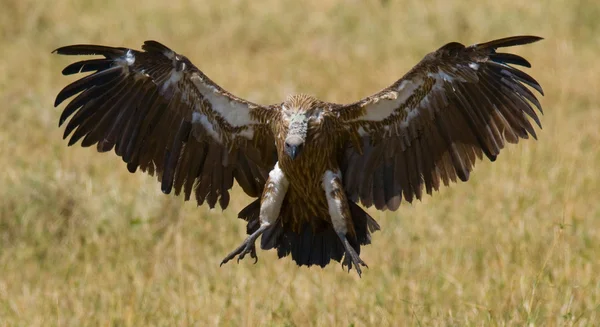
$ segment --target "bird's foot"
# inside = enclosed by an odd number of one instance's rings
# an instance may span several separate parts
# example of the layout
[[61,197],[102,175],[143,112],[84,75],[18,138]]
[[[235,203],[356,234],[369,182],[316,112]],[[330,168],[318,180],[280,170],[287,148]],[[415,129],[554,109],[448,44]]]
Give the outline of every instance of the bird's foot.
[[349,272],[353,266],[356,270],[357,274],[361,277],[362,271],[360,266],[368,267],[366,263],[362,260],[355,250],[350,244],[345,236],[346,235],[339,235],[345,249],[345,255],[343,260],[342,265],[348,267]]
[[255,243],[257,239],[264,231],[269,225],[263,225],[256,231],[245,239],[240,246],[226,256],[222,261],[220,265],[223,265],[237,256],[238,256],[237,263],[242,259],[249,253],[251,258],[255,259],[255,264],[258,260],[258,256],[257,258]]
[[255,264],[258,260],[258,256],[257,258],[256,252],[255,243],[247,238],[240,246],[226,256],[222,261],[220,265],[223,265],[237,256],[238,256],[237,260],[238,262],[246,256],[246,254],[250,254],[251,258],[255,259]]

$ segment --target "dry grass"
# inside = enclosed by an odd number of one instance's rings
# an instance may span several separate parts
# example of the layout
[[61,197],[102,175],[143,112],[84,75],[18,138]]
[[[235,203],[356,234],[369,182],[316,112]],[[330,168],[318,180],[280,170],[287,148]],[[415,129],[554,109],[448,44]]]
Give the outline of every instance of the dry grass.
[[[600,324],[600,175],[600,85],[598,57],[600,50],[600,9],[595,0],[504,1],[450,2],[443,0],[413,1],[354,1],[314,0],[309,2],[269,0],[259,2],[155,0],[125,4],[116,0],[101,2],[4,0],[0,14],[0,101],[3,105],[0,123],[0,263],[0,325],[14,326],[279,325],[320,325],[363,326],[367,325],[476,326],[588,326]],[[53,97],[69,80],[59,74],[69,59],[49,55],[54,48],[71,43],[92,42],[138,47],[145,39],[157,39],[186,54],[213,79],[237,95],[265,103],[277,102],[290,92],[307,92],[332,101],[352,101],[392,83],[427,53],[451,40],[472,43],[515,34],[538,34],[547,40],[516,50],[535,64],[531,72],[545,87],[543,126],[538,142],[528,141],[505,150],[495,163],[480,162],[470,182],[455,185],[394,213],[380,213],[370,209],[383,228],[361,255],[370,266],[361,279],[333,264],[325,268],[297,268],[290,259],[277,260],[275,253],[262,251],[257,266],[248,261],[219,267],[220,259],[243,239],[244,223],[234,217],[249,199],[238,192],[228,211],[210,210],[161,194],[154,179],[142,174],[130,175],[118,157],[77,147],[67,148],[57,124],[60,109],[52,109]]]

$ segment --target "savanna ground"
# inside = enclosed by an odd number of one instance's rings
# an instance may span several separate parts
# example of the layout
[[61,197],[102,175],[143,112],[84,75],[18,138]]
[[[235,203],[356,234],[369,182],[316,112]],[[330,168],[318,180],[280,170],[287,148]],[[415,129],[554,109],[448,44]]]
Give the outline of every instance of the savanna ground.
[[[127,4],[120,1],[3,1],[0,12],[0,167],[0,325],[21,326],[274,325],[318,325],[363,326],[369,325],[474,326],[590,326],[600,324],[600,94],[600,22],[600,7],[595,0],[507,1],[452,2],[444,0],[412,1],[256,1],[146,1]],[[219,267],[220,260],[244,238],[245,224],[235,216],[250,201],[238,188],[228,211],[210,210],[161,193],[155,179],[143,174],[129,174],[118,157],[75,146],[68,149],[57,124],[60,110],[52,107],[54,95],[72,79],[60,75],[61,68],[75,58],[63,58],[49,54],[55,47],[75,43],[98,43],[138,47],[147,39],[157,39],[186,55],[211,78],[235,94],[262,103],[275,103],[291,92],[308,92],[330,101],[351,102],[393,83],[428,52],[454,39],[468,44],[516,34],[536,34],[547,40],[513,50],[534,63],[529,72],[541,82],[547,95],[541,99],[545,112],[538,142],[529,140],[507,148],[495,163],[479,162],[469,182],[452,185],[413,205],[403,204],[397,213],[370,211],[383,227],[361,256],[370,266],[359,280],[355,273],[345,273],[337,263],[322,268],[299,268],[288,258],[279,261],[274,252],[259,252],[260,261],[255,266],[248,260]]]

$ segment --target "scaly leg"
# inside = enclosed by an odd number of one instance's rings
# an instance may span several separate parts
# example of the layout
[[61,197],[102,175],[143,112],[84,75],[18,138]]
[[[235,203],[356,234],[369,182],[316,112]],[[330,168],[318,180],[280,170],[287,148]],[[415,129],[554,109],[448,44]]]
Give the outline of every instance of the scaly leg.
[[238,262],[245,257],[246,254],[250,254],[251,258],[255,259],[255,264],[258,260],[258,256],[257,258],[256,252],[255,243],[258,238],[269,226],[269,224],[265,224],[260,226],[260,228],[250,235],[246,239],[241,245],[229,254],[224,258],[220,265],[222,265],[226,263],[232,259],[236,256],[239,255],[237,260]]
[[342,181],[339,172],[335,172],[328,170],[323,177],[323,185],[328,203],[329,211],[333,227],[344,247],[346,253],[342,265],[347,266],[349,270],[354,266],[360,278],[362,272],[360,266],[368,267],[350,244],[346,236],[349,232],[351,235],[355,233],[351,215],[348,204],[348,201],[345,194]]
[[360,266],[368,267],[366,263],[361,259],[355,250],[350,244],[346,237],[346,235],[342,233],[338,233],[338,236],[342,242],[344,246],[346,253],[342,265],[348,267],[348,271],[354,266],[360,278],[362,273]]
[[261,198],[260,217],[260,228],[253,233],[237,248],[224,258],[220,265],[222,265],[239,255],[238,262],[248,254],[257,261],[258,259],[256,253],[255,243],[258,238],[271,224],[275,222],[279,215],[281,207],[289,185],[290,184],[277,163],[269,174],[269,177],[265,185]]

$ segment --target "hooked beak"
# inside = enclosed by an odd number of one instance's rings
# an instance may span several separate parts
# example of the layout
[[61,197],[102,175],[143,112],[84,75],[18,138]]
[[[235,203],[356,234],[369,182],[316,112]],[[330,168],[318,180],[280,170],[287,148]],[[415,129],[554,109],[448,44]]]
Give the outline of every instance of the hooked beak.
[[285,151],[289,157],[293,160],[299,155],[302,149],[302,144],[298,145],[291,145],[287,143],[285,145]]

